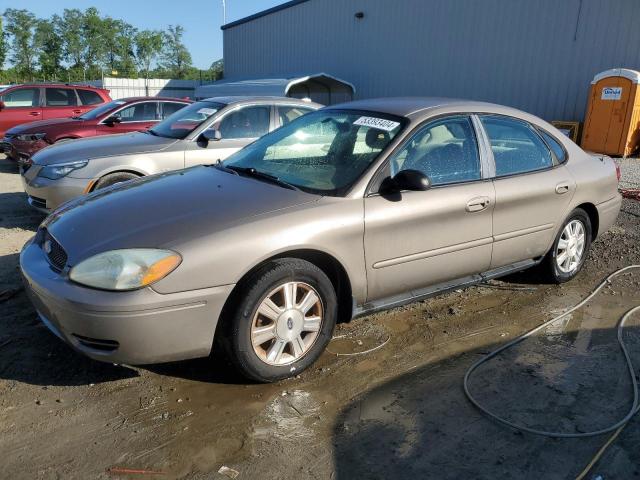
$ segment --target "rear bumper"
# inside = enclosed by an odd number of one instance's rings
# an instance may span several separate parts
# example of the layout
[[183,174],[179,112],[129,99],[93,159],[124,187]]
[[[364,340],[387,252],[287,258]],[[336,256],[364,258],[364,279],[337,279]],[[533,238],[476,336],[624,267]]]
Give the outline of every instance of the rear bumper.
[[615,224],[621,208],[622,201],[622,197],[620,194],[616,194],[613,198],[597,205],[599,224],[599,234],[604,233]]
[[160,363],[206,356],[210,354],[217,322],[224,304],[233,288],[233,284],[193,291],[161,295],[150,288],[126,292],[109,292],[86,288],[68,281],[66,273],[58,273],[51,268],[41,248],[30,242],[23,250],[20,257],[20,263],[27,292],[44,324],[55,334],[76,350],[96,360],[134,365]]

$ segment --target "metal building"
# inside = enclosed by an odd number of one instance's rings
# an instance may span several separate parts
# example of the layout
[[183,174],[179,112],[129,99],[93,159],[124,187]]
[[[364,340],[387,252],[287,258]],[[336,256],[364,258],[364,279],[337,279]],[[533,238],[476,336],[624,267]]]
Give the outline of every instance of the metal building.
[[550,120],[583,120],[591,79],[599,72],[616,67],[640,69],[640,0],[295,0],[224,26],[225,77],[232,79],[265,78],[285,78],[308,72],[325,72],[355,84],[357,98],[411,95],[456,97],[496,102],[520,108]]

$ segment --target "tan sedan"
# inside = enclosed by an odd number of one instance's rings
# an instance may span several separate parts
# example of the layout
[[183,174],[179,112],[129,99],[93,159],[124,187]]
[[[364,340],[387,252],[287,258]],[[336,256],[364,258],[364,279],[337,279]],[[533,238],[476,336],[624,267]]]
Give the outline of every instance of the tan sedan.
[[45,325],[80,352],[103,361],[136,364],[168,361],[209,355],[214,345],[225,350],[241,373],[258,381],[271,381],[294,375],[313,364],[330,340],[336,321],[392,307],[540,264],[552,282],[565,282],[577,275],[586,260],[591,242],[613,224],[621,206],[614,161],[587,154],[548,123],[520,111],[491,104],[449,100],[408,98],[359,101],[311,112],[255,142],[220,164],[151,176],[82,197],[50,215],[21,254],[21,265],[30,295]]

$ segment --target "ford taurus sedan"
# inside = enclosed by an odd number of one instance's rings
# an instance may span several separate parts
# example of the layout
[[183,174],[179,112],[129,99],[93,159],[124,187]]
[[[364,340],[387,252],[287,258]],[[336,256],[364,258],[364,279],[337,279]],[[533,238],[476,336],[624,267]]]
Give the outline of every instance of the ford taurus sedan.
[[225,97],[200,101],[178,111],[153,127],[143,132],[88,138],[50,146],[36,153],[32,158],[32,166],[24,165],[21,172],[24,188],[33,207],[46,212],[75,197],[119,183],[144,176],[222,160],[270,131],[290,122],[299,116],[318,109],[321,105],[297,99],[273,97]]
[[381,99],[354,102],[312,112],[265,136],[220,164],[167,173],[133,181],[77,199],[51,214],[21,253],[21,266],[30,296],[43,322],[70,346],[95,359],[126,364],[143,364],[206,356],[215,348],[223,349],[240,372],[257,381],[275,381],[301,372],[319,357],[332,337],[336,322],[425,298],[434,294],[539,265],[552,281],[565,282],[576,276],[583,266],[592,241],[614,223],[621,205],[616,166],[610,158],[589,156],[548,123],[520,111],[491,104],[437,99]]
[[7,157],[29,162],[32,155],[46,146],[59,142],[101,135],[119,134],[140,131],[151,127],[178,110],[191,103],[191,101],[182,99],[157,97],[132,97],[111,101],[85,113],[68,118],[56,118],[28,123],[11,128],[6,132],[3,144]]

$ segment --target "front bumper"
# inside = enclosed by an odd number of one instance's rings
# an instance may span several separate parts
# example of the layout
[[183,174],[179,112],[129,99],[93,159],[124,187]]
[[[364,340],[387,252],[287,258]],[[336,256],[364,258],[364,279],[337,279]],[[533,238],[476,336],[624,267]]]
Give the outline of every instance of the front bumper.
[[86,288],[69,281],[66,272],[59,273],[52,268],[40,246],[30,241],[21,252],[20,263],[26,290],[44,324],[55,334],[76,350],[94,359],[107,362],[137,365],[168,362],[206,356],[210,354],[217,322],[225,302],[233,288],[233,284],[193,291],[168,294],[159,294],[151,288],[125,292],[111,292]]
[[56,180],[52,180],[38,176],[38,172],[42,167],[34,164],[26,169],[21,169],[21,178],[24,189],[28,196],[28,201],[31,206],[43,212],[48,213],[62,204],[72,199],[84,194],[85,190],[91,181],[91,179],[80,179],[67,176]]
[[19,163],[28,162],[32,155],[50,144],[43,140],[26,142],[24,141],[20,141],[12,137],[5,137],[0,142],[0,153],[4,153],[11,160]]

